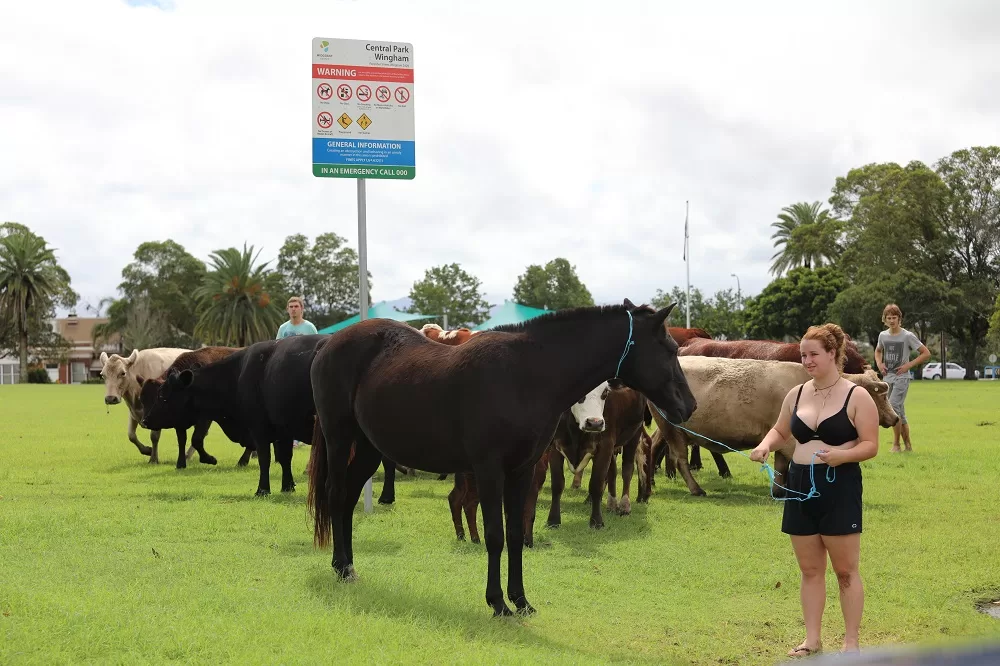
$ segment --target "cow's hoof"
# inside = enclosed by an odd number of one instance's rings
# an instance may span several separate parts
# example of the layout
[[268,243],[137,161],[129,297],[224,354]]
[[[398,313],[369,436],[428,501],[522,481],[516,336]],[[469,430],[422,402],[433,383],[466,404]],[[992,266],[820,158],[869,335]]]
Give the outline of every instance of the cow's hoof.
[[258,497],[270,496],[270,490],[268,489],[258,488],[258,489],[255,494]]
[[199,457],[199,461],[203,464],[213,465],[217,465],[217,459],[210,455],[206,455],[202,457]]

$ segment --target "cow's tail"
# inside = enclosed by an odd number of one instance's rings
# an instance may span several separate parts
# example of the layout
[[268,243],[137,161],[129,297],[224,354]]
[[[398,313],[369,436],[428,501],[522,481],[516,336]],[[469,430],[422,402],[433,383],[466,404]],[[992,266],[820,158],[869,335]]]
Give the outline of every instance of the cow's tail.
[[318,415],[314,419],[314,428],[312,441],[307,505],[314,523],[314,546],[319,547],[325,547],[330,545],[332,525],[331,498],[328,486],[329,467],[327,460],[327,447]]

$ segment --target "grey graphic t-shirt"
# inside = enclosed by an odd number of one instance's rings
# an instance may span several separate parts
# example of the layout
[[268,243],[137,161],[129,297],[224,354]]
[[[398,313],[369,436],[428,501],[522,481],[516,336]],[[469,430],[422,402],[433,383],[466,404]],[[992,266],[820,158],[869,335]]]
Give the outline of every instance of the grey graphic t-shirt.
[[922,344],[913,333],[905,329],[901,329],[899,334],[893,335],[887,330],[880,331],[876,349],[882,349],[883,362],[888,372],[894,373],[898,368],[910,360],[911,353],[919,348]]

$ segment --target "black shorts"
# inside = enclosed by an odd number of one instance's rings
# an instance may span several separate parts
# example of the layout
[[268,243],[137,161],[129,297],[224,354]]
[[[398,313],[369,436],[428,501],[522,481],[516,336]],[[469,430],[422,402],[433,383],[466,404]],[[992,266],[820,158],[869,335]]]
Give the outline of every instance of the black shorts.
[[[814,464],[814,478],[818,495],[805,500],[789,499],[785,501],[781,531],[787,534],[805,536],[814,534],[836,536],[862,532],[862,501],[863,485],[860,465],[856,462],[842,464],[832,469],[833,482],[827,481],[828,465],[821,463]],[[811,485],[809,465],[792,462],[789,468],[787,488],[799,492],[787,493],[788,497],[801,498],[810,491]]]

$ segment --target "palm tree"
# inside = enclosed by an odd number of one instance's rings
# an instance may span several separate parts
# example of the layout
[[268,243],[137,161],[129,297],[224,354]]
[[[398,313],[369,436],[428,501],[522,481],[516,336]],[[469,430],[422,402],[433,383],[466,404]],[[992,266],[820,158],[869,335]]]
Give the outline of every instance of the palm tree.
[[76,302],[76,296],[70,288],[70,278],[67,272],[58,265],[53,249],[49,247],[44,239],[21,225],[5,225],[6,234],[0,234],[0,318],[14,323],[20,354],[20,381],[25,384],[28,379],[28,339],[29,327],[45,316],[56,301],[71,305]]
[[776,221],[771,224],[777,231],[770,237],[775,240],[774,247],[781,248],[772,257],[773,261],[770,272],[779,275],[787,270],[801,265],[807,268],[817,267],[835,262],[840,252],[838,240],[841,228],[840,221],[830,215],[829,210],[820,210],[821,202],[817,201],[812,203],[800,202],[784,208]]
[[216,251],[210,255],[210,265],[203,284],[194,294],[199,303],[200,315],[194,334],[209,343],[240,347],[264,340],[273,339],[278,328],[285,319],[284,311],[271,299],[271,294],[278,281],[278,276],[266,268],[267,263],[255,265],[257,256],[253,254],[253,245],[248,249],[244,243],[243,252],[233,248]]

